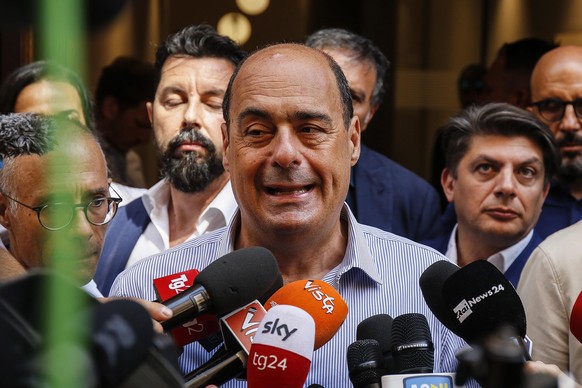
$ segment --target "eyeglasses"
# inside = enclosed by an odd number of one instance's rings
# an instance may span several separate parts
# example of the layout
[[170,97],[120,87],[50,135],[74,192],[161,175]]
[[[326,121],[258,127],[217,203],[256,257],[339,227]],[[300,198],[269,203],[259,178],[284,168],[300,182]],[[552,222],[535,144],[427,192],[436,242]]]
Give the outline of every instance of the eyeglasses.
[[576,116],[578,119],[582,119],[582,99],[578,99],[571,101],[565,101],[557,99],[547,99],[536,102],[532,104],[537,107],[541,116],[546,120],[550,122],[556,122],[561,121],[565,113],[566,105],[572,105]]
[[[112,220],[116,213],[120,202],[122,202],[122,198],[102,197],[96,198],[85,204],[57,203],[53,203],[34,207],[23,203],[3,193],[4,196],[21,205],[36,212],[40,223],[44,228],[53,231],[59,230],[68,226],[74,218],[76,209],[83,208],[85,216],[88,222],[94,225],[98,226],[106,224]],[[111,189],[119,196],[112,187]]]

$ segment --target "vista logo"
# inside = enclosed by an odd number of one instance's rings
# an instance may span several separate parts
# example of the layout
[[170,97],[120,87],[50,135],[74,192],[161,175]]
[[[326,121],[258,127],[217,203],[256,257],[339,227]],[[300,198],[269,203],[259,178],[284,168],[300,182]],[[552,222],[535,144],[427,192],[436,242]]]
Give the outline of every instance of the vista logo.
[[451,376],[428,376],[424,375],[426,376],[410,377],[405,379],[404,382],[403,388],[453,388],[453,382]]
[[468,300],[464,299],[454,308],[454,312],[456,315],[456,317],[459,321],[461,323],[470,316],[473,312],[471,308],[480,302],[504,290],[504,288],[502,284],[492,286],[490,290],[488,290],[481,294]]

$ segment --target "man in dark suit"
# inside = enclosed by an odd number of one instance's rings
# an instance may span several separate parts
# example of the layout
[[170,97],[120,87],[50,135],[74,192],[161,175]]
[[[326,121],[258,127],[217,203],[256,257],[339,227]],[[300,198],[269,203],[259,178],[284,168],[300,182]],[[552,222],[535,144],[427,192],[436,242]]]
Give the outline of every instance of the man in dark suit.
[[491,261],[516,287],[524,266],[531,252],[541,241],[534,229],[549,189],[550,179],[559,166],[559,150],[556,142],[548,128],[526,111],[505,103],[496,103],[466,109],[443,126],[443,144],[445,148],[446,164],[441,177],[441,183],[448,201],[454,204],[458,223],[444,235],[424,243],[438,250],[451,260],[461,266],[480,259]]
[[[352,168],[348,195],[346,201],[359,222],[373,226],[415,240],[425,239],[434,236],[440,215],[439,197],[431,185],[410,171],[379,153],[362,145],[359,162]],[[384,81],[390,63],[379,49],[368,39],[343,29],[325,29],[316,32],[307,38],[306,45],[324,51],[336,60],[348,80],[353,103],[354,114],[360,118],[361,132],[365,131],[370,121],[381,104],[385,90]]]

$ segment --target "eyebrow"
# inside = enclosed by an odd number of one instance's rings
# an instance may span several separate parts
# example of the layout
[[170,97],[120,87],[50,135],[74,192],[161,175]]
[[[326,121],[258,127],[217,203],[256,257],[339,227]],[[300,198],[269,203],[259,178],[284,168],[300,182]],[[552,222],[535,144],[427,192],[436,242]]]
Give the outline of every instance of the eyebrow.
[[[316,120],[323,121],[325,125],[331,126],[334,122],[328,114],[315,111],[309,111],[303,110],[301,111],[295,112],[291,115],[290,119],[293,121],[299,121]],[[246,118],[250,116],[272,121],[272,115],[268,112],[262,109],[250,107],[243,110],[239,115],[237,119],[237,123],[239,127],[242,125],[242,121]]]
[[[498,160],[487,155],[479,155],[473,160],[473,164],[478,163],[484,161],[491,163],[500,164],[499,160]],[[535,156],[530,158],[529,158],[519,162],[518,165],[535,164],[539,164],[543,165],[543,161],[537,157]]]

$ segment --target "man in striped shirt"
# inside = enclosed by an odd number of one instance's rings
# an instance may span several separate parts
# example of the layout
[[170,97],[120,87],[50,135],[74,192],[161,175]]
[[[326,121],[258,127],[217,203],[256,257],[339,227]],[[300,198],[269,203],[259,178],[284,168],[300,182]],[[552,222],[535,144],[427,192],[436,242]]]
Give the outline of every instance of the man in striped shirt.
[[[456,369],[455,351],[465,343],[449,331],[436,319],[425,303],[417,280],[428,265],[445,258],[431,249],[390,233],[358,223],[344,203],[348,189],[350,169],[358,160],[360,149],[360,122],[353,112],[348,84],[340,68],[329,56],[317,50],[294,44],[281,44],[258,51],[237,67],[224,97],[223,108],[226,123],[222,126],[224,146],[224,165],[231,177],[233,191],[239,207],[234,219],[225,227],[140,262],[119,275],[112,287],[112,294],[155,299],[152,279],[192,268],[202,269],[215,259],[241,247],[262,246],[272,251],[276,258],[285,283],[301,279],[322,279],[334,286],[348,304],[349,314],[339,331],[330,341],[314,353],[311,370],[305,385],[318,383],[326,387],[352,387],[347,370],[346,353],[348,345],[356,339],[356,327],[364,318],[384,312],[394,317],[411,312],[423,313],[429,322],[435,349],[434,372],[452,372]],[[182,370],[187,373],[195,369],[210,357],[197,343],[185,347],[181,360]],[[224,386],[245,386],[244,382],[232,381]]]

